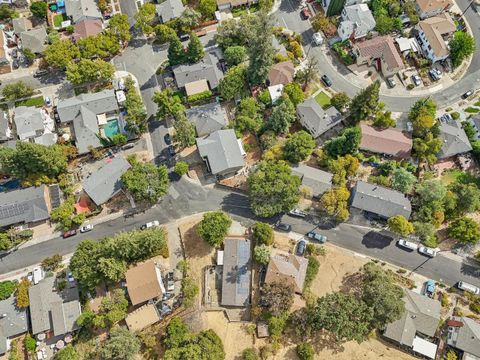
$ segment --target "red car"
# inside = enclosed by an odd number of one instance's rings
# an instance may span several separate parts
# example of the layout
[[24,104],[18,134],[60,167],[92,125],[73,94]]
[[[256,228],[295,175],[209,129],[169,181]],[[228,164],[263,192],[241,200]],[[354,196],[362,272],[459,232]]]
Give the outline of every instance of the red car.
[[301,15],[302,19],[306,20],[310,18],[311,16],[311,14],[308,8],[306,7],[301,10]]
[[68,230],[70,231],[65,231],[62,235],[63,238],[67,238],[73,236],[77,234],[77,230]]

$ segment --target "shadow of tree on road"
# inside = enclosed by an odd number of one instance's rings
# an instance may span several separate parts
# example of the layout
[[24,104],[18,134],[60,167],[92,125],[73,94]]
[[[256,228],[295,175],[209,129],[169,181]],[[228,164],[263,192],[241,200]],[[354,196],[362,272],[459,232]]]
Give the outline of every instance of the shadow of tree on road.
[[370,231],[362,237],[362,244],[366,247],[370,249],[371,248],[383,249],[389,246],[394,239],[391,235],[385,232],[382,232]]

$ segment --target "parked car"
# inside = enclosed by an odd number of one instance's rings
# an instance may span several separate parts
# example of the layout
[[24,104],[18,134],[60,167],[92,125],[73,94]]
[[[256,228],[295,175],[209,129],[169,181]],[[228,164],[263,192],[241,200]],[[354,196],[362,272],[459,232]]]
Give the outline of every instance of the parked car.
[[323,83],[324,83],[326,87],[328,87],[332,86],[332,82],[327,75],[322,75],[321,79]]
[[319,46],[323,44],[324,40],[321,33],[317,32],[318,33],[314,33],[312,37],[315,44]]
[[432,258],[436,256],[437,254],[437,250],[435,249],[424,246],[420,246],[418,249],[418,252],[423,255],[425,255]]
[[14,59],[12,63],[13,70],[14,69],[18,69],[19,67],[19,63],[17,59]]
[[469,90],[463,94],[462,97],[463,99],[467,99],[469,97],[473,95],[473,90]]
[[424,295],[429,296],[427,297],[433,298],[435,291],[436,288],[435,281],[431,280],[427,280],[424,285]]
[[311,16],[311,14],[308,8],[306,7],[304,7],[301,11],[301,18],[304,20],[306,20],[310,18]]
[[176,152],[175,153],[175,149],[171,144],[168,148],[168,153],[169,151],[170,156],[175,156]]
[[82,233],[89,232],[89,231],[93,230],[94,226],[95,225],[89,224],[87,224],[85,225],[80,228],[80,232]]
[[160,225],[158,220],[154,220],[154,221],[149,222],[141,226],[140,229],[143,230],[154,227],[158,227]]
[[415,85],[416,86],[420,86],[421,84],[421,78],[417,75],[412,75],[412,77],[411,77],[413,82]]
[[77,230],[73,229],[74,230],[69,230],[64,232],[62,235],[63,238],[67,238],[73,236],[77,234]]
[[309,231],[311,232],[307,233],[307,237],[315,241],[317,241],[321,243],[325,243],[327,241],[327,237],[324,235],[318,233],[314,231]]
[[459,281],[457,285],[459,289],[469,292],[476,295],[480,295],[480,288],[471,284],[461,281]]
[[396,83],[394,79],[392,78],[394,77],[390,77],[386,79],[387,83],[390,88],[394,88],[396,85]]
[[297,208],[296,208],[292,210],[287,213],[292,216],[301,217],[303,218],[307,216],[307,213],[304,212]]
[[54,119],[57,124],[60,124],[61,122],[60,117],[57,111],[56,112],[56,107],[53,112]]
[[164,137],[164,140],[167,145],[170,145],[171,143],[171,136],[168,132]]
[[45,75],[48,74],[48,71],[43,69],[41,70],[37,70],[33,75],[33,77],[37,78]]
[[16,48],[12,50],[12,56],[13,58],[17,58],[18,56],[18,51]]
[[401,240],[398,240],[397,244],[401,247],[405,248],[409,250],[416,250],[418,249],[418,245],[415,243],[408,241],[404,239],[399,239]]
[[127,150],[132,148],[135,147],[135,143],[133,142],[129,143],[128,143],[124,145],[123,145],[121,149],[123,150]]
[[448,113],[444,113],[446,114],[443,114],[440,118],[441,121],[445,122],[449,122],[453,121],[453,117]]
[[172,292],[170,291],[174,291],[174,272],[168,272],[167,275],[167,291]]
[[291,231],[291,225],[289,224],[278,222],[275,226],[277,230],[288,232]]
[[432,79],[432,80],[437,81],[441,79],[442,77],[442,72],[436,68],[433,68],[429,70],[429,74]]
[[67,274],[67,278],[68,282],[74,282],[75,280],[73,276],[72,272],[68,272]]
[[45,97],[44,101],[46,106],[49,107],[53,106],[52,105],[52,102],[50,98],[51,97],[46,96],[48,97]]
[[306,242],[304,240],[300,240],[297,245],[296,252],[297,255],[299,256],[303,256],[305,254],[306,246]]

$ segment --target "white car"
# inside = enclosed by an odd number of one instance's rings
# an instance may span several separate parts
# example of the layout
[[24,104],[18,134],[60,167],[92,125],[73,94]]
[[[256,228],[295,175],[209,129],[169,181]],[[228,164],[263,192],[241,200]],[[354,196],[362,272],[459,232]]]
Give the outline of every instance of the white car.
[[154,220],[154,221],[149,222],[141,226],[140,229],[143,230],[154,227],[158,227],[160,225],[158,220]]
[[45,97],[45,104],[47,107],[51,107],[52,106],[52,102],[50,98],[48,97],[49,96]]
[[289,210],[289,215],[298,217],[302,217],[302,218],[307,216],[307,213],[304,212],[297,208],[294,209],[290,211]]
[[67,278],[68,282],[73,283],[75,280],[73,276],[72,272],[68,272],[67,274]]
[[459,281],[458,284],[458,288],[464,291],[465,291],[478,295],[480,294],[480,288],[471,284],[461,281]]
[[421,84],[421,78],[417,75],[412,75],[412,77],[411,77],[413,82],[415,85],[416,86],[420,86]]
[[420,246],[418,249],[418,252],[423,255],[425,255],[432,258],[436,256],[437,254],[437,250],[435,249],[424,246]]
[[95,225],[89,224],[85,224],[87,225],[83,225],[80,229],[80,232],[83,233],[89,232],[89,231],[93,230],[94,226]]
[[321,34],[321,33],[318,32],[313,34],[313,40],[315,44],[319,46],[323,44],[324,40]]
[[415,243],[408,241],[404,239],[399,239],[401,240],[398,240],[397,244],[401,247],[411,250],[416,250],[418,249],[418,245]]

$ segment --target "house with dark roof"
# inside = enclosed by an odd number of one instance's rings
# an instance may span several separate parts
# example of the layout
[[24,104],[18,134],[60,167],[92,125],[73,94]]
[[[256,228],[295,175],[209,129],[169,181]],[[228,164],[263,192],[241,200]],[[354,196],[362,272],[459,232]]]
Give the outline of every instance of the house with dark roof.
[[297,114],[300,124],[315,138],[317,138],[333,127],[341,123],[343,117],[339,111],[334,107],[332,106],[326,109],[323,109],[314,98],[309,98],[297,106]]
[[279,251],[271,257],[267,269],[265,277],[265,284],[275,283],[287,284],[292,286],[295,292],[295,293],[302,294],[303,290],[307,267],[308,265],[308,261],[305,257],[301,257],[283,252]]
[[222,129],[227,126],[227,114],[219,103],[211,103],[203,105],[196,106],[186,110],[185,112],[188,119],[195,125],[197,136],[201,137],[206,136],[214,132]]
[[72,20],[73,24],[75,24],[83,20],[92,20],[96,19],[104,21],[97,3],[95,0],[65,0],[65,7],[66,15]]
[[118,155],[112,159],[105,165],[97,171],[92,174],[81,183],[84,191],[98,207],[109,200],[121,191],[123,184],[120,177],[131,167],[128,161]]
[[387,325],[383,334],[384,337],[402,346],[410,349],[414,352],[418,354],[431,359],[435,359],[437,349],[437,345],[428,339],[433,338],[440,321],[441,301],[435,300],[407,289],[405,289],[403,299],[405,303],[405,311],[401,318]]
[[28,316],[25,308],[16,308],[16,300],[15,296],[12,296],[7,299],[0,301],[0,355],[4,354],[9,350],[11,339],[27,332],[28,330]]
[[412,138],[407,134],[396,128],[380,129],[364,124],[360,125],[362,135],[359,147],[362,150],[374,153],[391,156],[398,159],[408,159],[410,156],[413,144]]
[[453,5],[453,0],[416,0],[415,3],[417,13],[421,20],[434,16],[439,15],[450,10]]
[[72,35],[77,41],[86,38],[90,36],[95,36],[103,31],[103,22],[99,19],[85,19],[78,22],[74,25],[74,31]]
[[371,39],[355,43],[353,47],[353,51],[356,56],[356,62],[358,66],[366,64],[369,66],[373,66],[386,77],[394,75],[404,68],[403,61],[399,53],[391,36],[378,36]]
[[286,85],[292,82],[294,78],[295,72],[295,67],[291,61],[285,61],[274,64],[271,67],[268,74],[268,86],[282,85]]
[[475,360],[480,359],[480,323],[474,319],[466,317],[454,317],[453,317],[446,322],[448,330],[446,343],[450,346],[460,351],[463,354],[458,359],[467,360]]
[[173,19],[179,18],[182,14],[185,8],[181,0],[164,0],[164,1],[156,5],[156,9],[158,17],[161,23],[165,23]]
[[251,273],[251,243],[248,239],[226,238],[224,244],[224,256],[222,276],[221,306],[244,307],[250,305]]
[[119,108],[114,90],[104,90],[99,92],[82,94],[74,97],[58,101],[57,110],[62,124],[70,124],[73,128],[73,133],[77,149],[79,154],[84,154],[89,152],[91,148],[102,147],[100,137],[106,137],[107,135],[104,130],[107,125],[108,127],[110,121],[119,123]]
[[325,192],[331,189],[332,185],[332,179],[333,175],[331,173],[309,166],[303,164],[299,164],[299,165],[292,167],[292,174],[298,176],[302,182],[302,186],[307,188],[311,190],[313,197],[319,197]]
[[470,142],[466,134],[459,121],[443,119],[439,119],[439,128],[440,132],[439,137],[442,141],[442,147],[440,151],[437,156],[439,159],[443,159],[466,153],[472,150]]
[[442,13],[442,14],[420,21],[415,27],[414,31],[415,37],[422,51],[423,55],[433,62],[433,63],[444,60],[451,54],[448,47],[448,40],[453,33],[457,28],[452,18],[449,13]]
[[411,204],[408,198],[401,192],[374,184],[370,184],[363,181],[358,181],[355,187],[352,189],[350,201],[352,207],[362,210],[366,213],[373,214],[386,219],[398,215],[402,215],[409,220],[411,213]]
[[152,259],[137,265],[128,269],[125,275],[129,297],[133,305],[139,305],[155,299],[161,299],[166,292],[162,278],[160,269]]
[[217,130],[204,138],[197,138],[196,141],[197,147],[200,155],[205,162],[209,171],[214,175],[225,177],[231,176],[233,175],[244,167],[245,162],[244,158],[245,152],[241,143],[241,139],[237,139],[233,129]]
[[78,329],[76,321],[82,312],[79,300],[78,288],[73,284],[69,282],[63,290],[59,290],[56,277],[52,276],[44,279],[37,284],[30,287],[28,291],[30,303],[30,314],[32,333],[34,335],[45,333],[48,338],[59,339],[69,333]]

